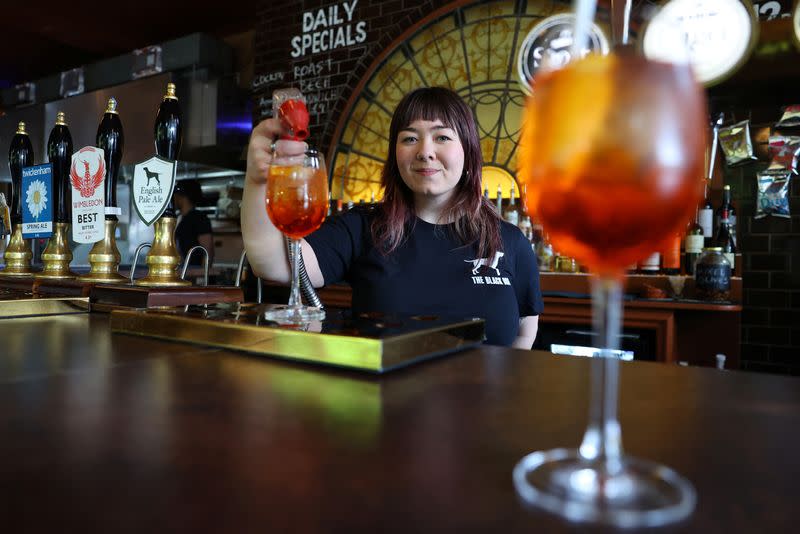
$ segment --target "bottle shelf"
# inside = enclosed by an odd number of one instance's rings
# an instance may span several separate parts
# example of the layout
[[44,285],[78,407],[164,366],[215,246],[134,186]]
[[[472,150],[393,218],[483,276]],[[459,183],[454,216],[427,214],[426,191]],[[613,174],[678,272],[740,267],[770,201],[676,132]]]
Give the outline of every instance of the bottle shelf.
[[[637,274],[630,274],[625,277],[624,293],[641,299],[690,300],[695,300],[694,279],[691,275]],[[584,273],[574,273],[540,272],[540,286],[543,293],[552,295],[575,296],[591,296],[590,274]],[[734,275],[731,279],[731,303],[742,303],[742,278]]]

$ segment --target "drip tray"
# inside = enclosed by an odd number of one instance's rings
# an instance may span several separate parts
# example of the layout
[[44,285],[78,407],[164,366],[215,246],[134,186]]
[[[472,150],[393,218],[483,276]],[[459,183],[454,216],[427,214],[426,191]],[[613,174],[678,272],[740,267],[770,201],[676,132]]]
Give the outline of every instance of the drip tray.
[[6,319],[26,317],[84,313],[88,313],[90,309],[89,297],[76,296],[55,296],[39,297],[35,296],[29,291],[14,289],[0,288],[0,319]]
[[484,339],[484,321],[480,319],[449,318],[438,316],[404,316],[373,313],[354,316],[350,311],[335,310],[326,312],[326,319],[297,326],[280,325],[263,319],[264,312],[275,305],[231,304],[141,310],[114,310],[111,314],[111,331],[237,350],[293,360],[381,373],[424,360],[479,345]]

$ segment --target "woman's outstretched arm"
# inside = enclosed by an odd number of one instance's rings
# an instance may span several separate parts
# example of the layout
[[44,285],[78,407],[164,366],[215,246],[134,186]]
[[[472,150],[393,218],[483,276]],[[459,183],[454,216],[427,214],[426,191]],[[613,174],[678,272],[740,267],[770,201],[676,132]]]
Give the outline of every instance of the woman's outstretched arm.
[[[267,280],[283,283],[290,282],[290,271],[284,238],[280,231],[273,225],[266,213],[266,181],[272,157],[272,143],[284,133],[280,123],[277,119],[272,118],[263,121],[256,126],[251,134],[247,156],[247,166],[241,210],[241,225],[244,245],[250,265],[256,275]],[[301,246],[306,270],[314,287],[322,287],[323,278],[313,249],[302,239]],[[282,156],[302,155],[307,148],[305,143],[279,139],[275,144],[275,151]]]

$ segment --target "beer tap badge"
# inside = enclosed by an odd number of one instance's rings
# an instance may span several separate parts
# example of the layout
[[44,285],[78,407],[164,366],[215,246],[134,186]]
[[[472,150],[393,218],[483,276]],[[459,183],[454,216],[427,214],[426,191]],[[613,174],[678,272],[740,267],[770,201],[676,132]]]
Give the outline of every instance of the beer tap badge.
[[175,182],[176,168],[176,162],[165,159],[158,156],[155,156],[135,166],[132,183],[131,196],[135,210],[142,221],[149,226],[162,215],[172,196]]
[[104,238],[105,200],[104,183],[106,172],[103,150],[96,147],[88,146],[81,149],[72,155],[70,171],[70,179],[72,195],[72,239],[78,243],[94,243]]
[[22,232],[23,238],[46,238],[51,236],[53,228],[52,189],[52,164],[51,163],[23,168],[22,176],[20,202],[22,203]]

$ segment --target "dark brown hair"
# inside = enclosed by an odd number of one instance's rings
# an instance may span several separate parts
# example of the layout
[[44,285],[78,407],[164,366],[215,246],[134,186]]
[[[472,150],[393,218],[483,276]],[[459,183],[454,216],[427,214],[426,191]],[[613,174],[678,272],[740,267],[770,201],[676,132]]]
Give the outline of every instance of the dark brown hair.
[[396,108],[390,125],[389,152],[381,177],[384,194],[382,207],[372,225],[373,242],[377,244],[384,254],[390,253],[401,244],[416,222],[413,194],[401,177],[396,158],[396,144],[400,131],[416,120],[441,121],[443,125],[456,131],[464,152],[464,170],[451,198],[442,215],[442,220],[454,222],[454,231],[458,239],[465,245],[477,243],[478,257],[492,258],[501,248],[500,230],[500,218],[496,210],[481,194],[482,155],[475,119],[471,110],[455,92],[447,88],[432,87],[416,89],[405,95]]

